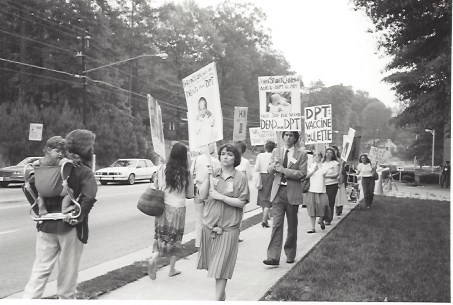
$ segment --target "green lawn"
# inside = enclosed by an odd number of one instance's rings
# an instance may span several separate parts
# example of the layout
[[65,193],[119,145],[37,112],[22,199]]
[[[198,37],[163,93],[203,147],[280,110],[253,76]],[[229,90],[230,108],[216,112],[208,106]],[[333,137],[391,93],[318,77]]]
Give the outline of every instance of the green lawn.
[[354,210],[300,262],[262,298],[271,301],[336,301],[381,302],[386,300],[390,302],[450,302],[450,202],[445,202],[376,196],[371,210]]

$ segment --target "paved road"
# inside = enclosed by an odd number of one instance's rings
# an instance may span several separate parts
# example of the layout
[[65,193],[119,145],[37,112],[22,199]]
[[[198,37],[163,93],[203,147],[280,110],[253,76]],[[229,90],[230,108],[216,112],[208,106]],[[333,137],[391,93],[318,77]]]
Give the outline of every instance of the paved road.
[[[89,242],[85,247],[81,262],[81,270],[85,269],[104,262],[139,250],[148,247],[152,241],[154,233],[154,218],[146,216],[137,210],[136,205],[138,198],[147,186],[147,182],[134,185],[115,185],[99,186],[98,201],[90,214],[90,235]],[[34,252],[36,233],[35,224],[28,215],[29,206],[19,188],[0,189],[0,260],[2,264],[0,278],[0,298],[22,290],[28,279],[34,258]],[[188,202],[186,231],[194,230],[193,211]]]
[[[149,183],[138,183],[134,185],[110,185],[103,186],[99,185],[98,200],[90,214],[90,233],[89,242],[85,247],[81,262],[80,271],[146,248],[151,244],[154,236],[154,218],[144,215],[137,210],[136,205],[138,199]],[[35,244],[36,232],[35,223],[29,218],[29,206],[19,186],[13,186],[6,188],[0,188],[0,260],[2,264],[0,278],[0,299],[23,290],[29,277],[35,254]],[[185,234],[195,230],[193,200],[187,200],[186,221]],[[256,209],[256,190],[251,181],[251,204],[247,205],[246,210]],[[55,279],[55,271],[51,276],[50,280]]]

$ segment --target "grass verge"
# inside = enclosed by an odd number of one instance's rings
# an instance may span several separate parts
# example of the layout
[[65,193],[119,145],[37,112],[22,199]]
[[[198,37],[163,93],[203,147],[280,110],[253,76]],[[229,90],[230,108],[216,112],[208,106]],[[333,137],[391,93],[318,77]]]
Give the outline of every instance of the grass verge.
[[372,209],[355,209],[302,260],[268,291],[262,300],[275,301],[310,301],[361,302],[451,302],[450,279],[450,202],[376,196]]
[[[138,280],[148,275],[147,271],[148,267],[148,260],[140,260],[142,261],[137,261],[130,265],[111,271],[106,274],[78,284],[76,298],[80,300],[97,299],[102,295]],[[197,252],[194,238],[183,245],[179,255],[179,259],[184,258]],[[241,231],[246,229],[262,221],[262,213],[261,213],[244,220],[241,224]],[[159,269],[169,264],[169,258],[159,258]],[[58,299],[57,295],[53,295],[44,299]]]

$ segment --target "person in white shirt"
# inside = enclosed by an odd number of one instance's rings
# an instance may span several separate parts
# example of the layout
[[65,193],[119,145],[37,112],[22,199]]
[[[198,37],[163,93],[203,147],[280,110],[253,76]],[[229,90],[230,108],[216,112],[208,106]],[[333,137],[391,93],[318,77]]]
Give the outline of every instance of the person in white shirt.
[[328,214],[324,219],[326,225],[330,225],[331,221],[332,221],[333,217],[335,202],[336,195],[338,191],[338,179],[340,171],[339,163],[337,159],[335,150],[331,148],[327,148],[323,161],[323,165],[326,169],[326,180],[325,180],[327,196],[329,200],[329,209]]
[[247,146],[245,142],[244,141],[240,141],[235,144],[235,146],[241,155],[241,162],[235,169],[246,174],[247,180],[250,182],[252,180],[253,176],[251,167],[250,163],[247,159],[243,157],[244,152],[245,153]]
[[273,177],[272,175],[268,173],[268,167],[271,161],[272,152],[276,145],[274,141],[269,141],[264,145],[265,151],[257,155],[256,161],[255,165],[254,170],[259,173],[259,177],[257,178],[258,184],[257,188],[258,190],[258,195],[257,204],[263,208],[262,228],[268,228],[269,226],[268,222],[270,209],[271,208],[270,195],[272,187]]
[[200,246],[202,231],[202,223],[203,213],[205,201],[201,199],[198,189],[205,181],[209,176],[208,169],[208,165],[211,165],[213,170],[215,170],[221,167],[220,161],[218,159],[215,155],[215,143],[211,143],[209,146],[210,160],[209,160],[207,155],[205,154],[200,155],[195,158],[191,165],[191,172],[193,177],[194,183],[194,202],[196,215],[195,228],[196,235],[195,240],[195,247],[199,248]]
[[373,175],[376,170],[376,166],[372,167],[370,159],[364,154],[359,157],[359,163],[356,172],[357,176],[361,178],[361,182],[366,208],[370,208],[374,197],[374,193],[375,181]]
[[306,233],[315,233],[315,227],[316,217],[319,217],[319,223],[323,231],[325,229],[324,218],[327,214],[328,210],[328,198],[326,192],[325,177],[327,172],[327,168],[322,165],[321,161],[322,157],[322,153],[319,152],[314,154],[313,159],[313,163],[309,165],[307,175],[305,179],[310,179],[310,185],[309,189],[307,193],[306,200],[307,211],[310,218],[312,229]]

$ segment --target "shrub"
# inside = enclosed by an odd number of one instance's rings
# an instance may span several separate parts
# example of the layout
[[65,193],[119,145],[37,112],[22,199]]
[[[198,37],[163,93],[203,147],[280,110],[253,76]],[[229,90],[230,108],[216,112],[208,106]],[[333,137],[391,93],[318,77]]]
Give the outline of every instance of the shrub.
[[410,183],[414,182],[414,176],[409,175],[405,174],[406,175],[403,175],[401,180],[403,180],[400,182],[406,183]]
[[429,184],[439,184],[439,173],[429,173],[421,175],[420,176],[420,183]]

